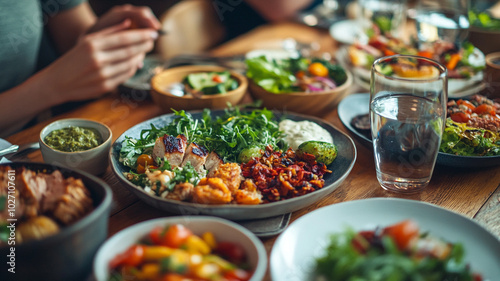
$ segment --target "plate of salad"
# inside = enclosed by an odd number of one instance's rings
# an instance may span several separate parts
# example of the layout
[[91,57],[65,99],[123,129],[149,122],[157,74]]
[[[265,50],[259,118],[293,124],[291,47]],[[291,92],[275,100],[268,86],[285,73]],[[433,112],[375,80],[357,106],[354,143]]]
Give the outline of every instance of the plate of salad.
[[[369,40],[367,44],[357,42],[347,47],[341,48],[338,52],[336,57],[343,66],[351,68],[356,78],[364,88],[369,89],[370,73],[373,62],[380,57],[389,56],[399,54],[423,56],[437,61],[444,65],[448,70],[448,89],[450,97],[463,97],[482,90],[485,86],[482,80],[485,67],[485,57],[483,53],[470,42],[466,42],[459,48],[453,44],[448,42],[440,41],[418,47],[407,43],[400,39],[382,35],[373,35]],[[387,75],[405,76],[406,69],[387,69]]]
[[[499,105],[483,96],[475,95],[468,99],[450,100],[448,104],[448,118],[446,123],[445,130],[437,160],[438,165],[469,168],[475,168],[495,166],[500,165],[500,137],[499,133],[500,127],[500,116],[493,111],[500,109]],[[371,146],[371,134],[368,114],[369,110],[369,93],[352,94],[339,103],[338,110],[339,118],[346,128],[356,135],[363,143]]]
[[294,222],[279,236],[271,252],[270,261],[271,276],[273,280],[438,280],[495,280],[500,274],[500,243],[497,238],[475,222],[466,217],[434,205],[412,200],[392,198],[373,198],[340,203],[324,207],[305,215]]
[[262,100],[264,106],[274,109],[281,109],[308,114],[318,113],[324,110],[329,109],[337,105],[340,100],[349,93],[349,89],[352,84],[352,75],[341,66],[331,61],[320,58],[307,58],[303,57],[289,58],[273,57],[263,55],[246,59],[247,70],[246,75],[249,80],[249,89],[252,96],[256,99]]
[[[350,173],[356,158],[356,150],[352,139],[329,124],[315,117],[272,111],[265,109],[243,110],[232,106],[223,110],[207,110],[190,112],[178,111],[145,121],[127,130],[114,143],[111,152],[112,169],[121,182],[142,200],[155,207],[176,214],[193,215],[197,214],[212,215],[234,220],[256,219],[270,217],[292,212],[311,204],[335,190]],[[293,134],[293,139],[307,138],[292,147],[286,134]],[[280,126],[279,120],[285,120],[291,130]],[[310,127],[315,129],[305,134]]]

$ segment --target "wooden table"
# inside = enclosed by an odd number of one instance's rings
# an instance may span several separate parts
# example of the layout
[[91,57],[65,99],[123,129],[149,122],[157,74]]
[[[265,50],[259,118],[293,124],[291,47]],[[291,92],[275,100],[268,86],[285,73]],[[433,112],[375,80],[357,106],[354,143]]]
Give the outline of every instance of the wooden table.
[[[345,181],[330,195],[312,205],[292,214],[292,222],[301,216],[318,208],[339,202],[376,197],[399,197],[432,203],[471,218],[484,226],[498,237],[500,237],[500,167],[477,169],[461,169],[446,167],[436,167],[433,177],[428,187],[420,193],[413,195],[401,195],[384,191],[377,182],[372,150],[361,143],[341,124],[336,109],[320,117],[354,137],[357,149],[357,159],[353,169]],[[113,131],[113,139],[115,139],[131,126],[162,114],[161,110],[142,92],[137,92],[129,95],[112,94],[86,104],[69,112],[18,133],[7,138],[11,143],[20,144],[37,141],[40,130],[50,122],[63,118],[87,118],[106,123]],[[274,44],[283,38],[293,38],[301,42],[318,42],[321,46],[320,51],[333,53],[338,47],[335,41],[329,36],[327,31],[315,29],[291,23],[264,26],[212,50],[214,55],[228,55],[241,54],[252,49],[265,47]],[[124,187],[119,182],[109,167],[102,177],[112,188],[114,200],[109,221],[109,236],[126,227],[148,219],[172,215],[153,208],[140,201]],[[43,161],[39,150],[27,156],[33,161]],[[269,254],[276,237],[263,240]],[[247,96],[244,101],[249,101],[251,97]]]

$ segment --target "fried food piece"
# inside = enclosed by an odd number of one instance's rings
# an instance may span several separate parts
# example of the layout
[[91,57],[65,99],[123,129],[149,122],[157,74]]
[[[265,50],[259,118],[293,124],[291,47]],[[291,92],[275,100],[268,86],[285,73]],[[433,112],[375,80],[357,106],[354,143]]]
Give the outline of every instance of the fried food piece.
[[239,189],[241,182],[242,179],[241,174],[241,169],[238,163],[227,163],[219,166],[219,168],[213,173],[213,177],[222,179],[223,183],[228,187],[231,193],[232,194],[233,194]]
[[175,186],[173,190],[173,191],[167,193],[165,197],[167,199],[171,199],[181,201],[187,201],[191,199],[194,188],[194,185],[190,183],[180,183],[176,185]]
[[251,179],[246,179],[241,185],[241,189],[235,191],[234,198],[238,204],[255,205],[262,203],[262,195],[255,184]]
[[221,178],[202,178],[199,183],[194,189],[193,195],[192,202],[204,204],[225,204],[230,203],[232,199],[231,192]]

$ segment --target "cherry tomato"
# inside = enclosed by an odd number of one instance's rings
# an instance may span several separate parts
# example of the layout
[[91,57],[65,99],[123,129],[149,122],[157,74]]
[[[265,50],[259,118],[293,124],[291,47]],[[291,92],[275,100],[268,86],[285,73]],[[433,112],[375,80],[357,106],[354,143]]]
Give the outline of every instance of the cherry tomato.
[[460,123],[466,123],[468,122],[470,118],[470,114],[462,112],[458,112],[451,114],[450,118],[454,121]]
[[152,156],[145,154],[143,154],[138,157],[137,162],[138,165],[143,165],[141,166],[145,167],[149,165],[153,165],[154,163]]
[[172,225],[166,228],[159,227],[155,228],[149,233],[149,237],[153,243],[157,245],[161,245],[173,248],[179,248],[193,233],[189,229],[184,226],[180,224],[175,224],[177,225]]
[[137,172],[138,174],[142,174],[145,173],[146,170],[144,166],[140,164],[137,166]]
[[221,77],[217,75],[214,75],[212,79],[213,81],[217,83],[221,83],[223,82]]
[[486,104],[482,104],[475,108],[474,112],[480,115],[489,114],[493,116],[497,115],[496,114],[495,109],[493,106]]
[[230,261],[230,262],[238,264],[244,261],[245,257],[245,253],[243,248],[239,245],[235,243],[229,242],[219,242],[215,251],[218,254]]
[[396,244],[401,251],[407,249],[411,241],[419,235],[419,230],[418,225],[414,222],[410,220],[406,220],[401,222],[394,225],[389,226],[384,229],[382,233],[385,235],[389,236],[393,238]]
[[467,107],[471,110],[471,112],[475,110],[476,109],[475,105],[470,102],[469,101],[460,99],[460,100],[457,101],[458,106],[459,105],[463,105]]
[[246,281],[250,279],[251,275],[250,273],[244,270],[236,268],[237,269],[234,269],[225,273],[224,273],[223,277],[229,281]]
[[324,77],[328,76],[328,69],[322,64],[318,62],[316,62],[309,65],[308,70],[311,74],[312,75],[317,76]]
[[144,246],[140,245],[133,245],[133,246],[123,253],[119,254],[115,258],[111,260],[110,265],[111,268],[115,268],[122,265],[131,266],[138,266],[143,261],[144,257]]

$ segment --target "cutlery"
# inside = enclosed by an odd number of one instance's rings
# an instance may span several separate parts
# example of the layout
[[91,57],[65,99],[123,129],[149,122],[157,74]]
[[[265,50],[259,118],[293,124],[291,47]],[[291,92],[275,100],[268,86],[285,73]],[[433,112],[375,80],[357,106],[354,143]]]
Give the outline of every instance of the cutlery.
[[13,158],[21,155],[27,152],[32,150],[36,150],[40,148],[40,146],[38,142],[31,142],[33,143],[29,143],[20,145],[13,145],[10,147],[0,151],[0,157],[4,157],[8,159],[12,159]]

